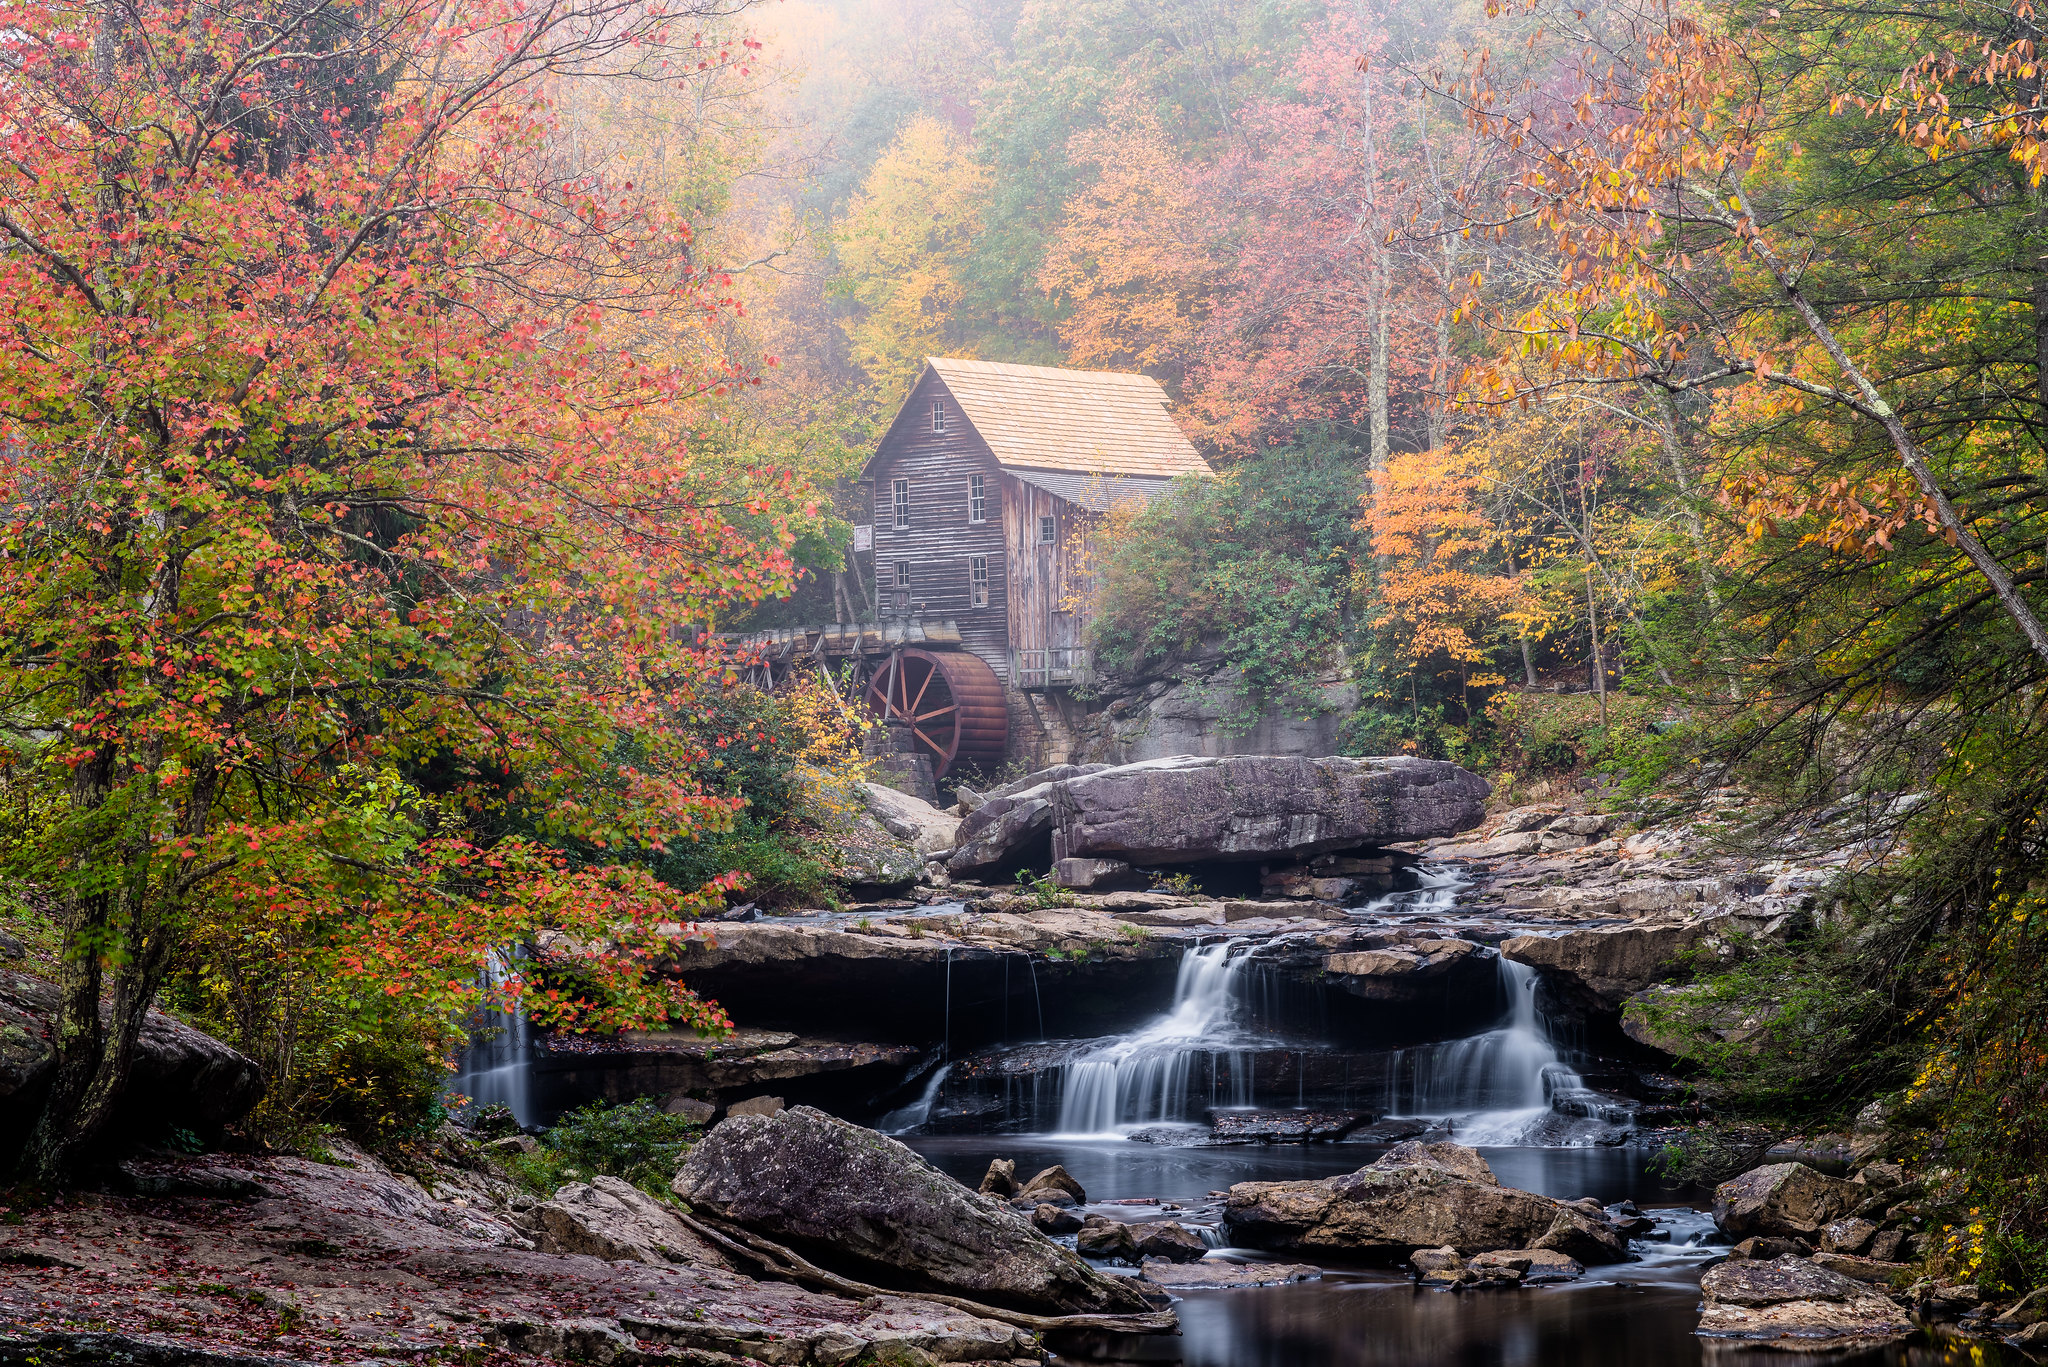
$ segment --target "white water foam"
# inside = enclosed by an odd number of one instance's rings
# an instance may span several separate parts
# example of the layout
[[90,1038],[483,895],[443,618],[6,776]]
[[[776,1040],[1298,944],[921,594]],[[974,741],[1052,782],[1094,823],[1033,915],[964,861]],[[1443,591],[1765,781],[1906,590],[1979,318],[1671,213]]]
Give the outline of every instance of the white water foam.
[[1251,1099],[1249,1070],[1243,1050],[1263,1042],[1248,1034],[1239,1023],[1243,981],[1250,962],[1245,945],[1225,941],[1188,950],[1181,961],[1172,1007],[1165,1015],[1133,1034],[1102,1045],[1064,1065],[1059,1134],[1068,1137],[1118,1137],[1139,1126],[1186,1121],[1191,1066],[1205,1056],[1213,1069],[1228,1067],[1228,1096],[1215,1099],[1220,1105],[1249,1106]]
[[934,1070],[918,1100],[884,1114],[876,1123],[875,1128],[884,1134],[893,1136],[911,1132],[926,1122],[940,1090],[951,1068],[951,1064],[944,1064]]
[[1386,1114],[1447,1121],[1457,1141],[1472,1146],[1516,1144],[1551,1111],[1552,1098],[1560,1091],[1583,1087],[1582,1079],[1564,1063],[1544,1030],[1534,1004],[1535,970],[1501,957],[1498,962],[1502,988],[1510,1001],[1507,1020],[1501,1027],[1468,1038],[1399,1051],[1390,1062]]

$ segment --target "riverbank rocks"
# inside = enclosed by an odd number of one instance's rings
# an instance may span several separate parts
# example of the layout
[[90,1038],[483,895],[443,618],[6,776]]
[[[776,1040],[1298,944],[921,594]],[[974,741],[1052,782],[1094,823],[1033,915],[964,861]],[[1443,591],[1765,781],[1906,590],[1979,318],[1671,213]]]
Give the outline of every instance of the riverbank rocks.
[[1838,1351],[1879,1346],[1908,1336],[1913,1328],[1903,1309],[1868,1285],[1793,1256],[1766,1262],[1729,1260],[1709,1269],[1702,1279],[1703,1305],[1698,1335],[1796,1351]]
[[1085,1204],[1087,1199],[1085,1191],[1081,1184],[1069,1174],[1063,1165],[1056,1164],[1040,1171],[1023,1184],[1014,1198],[1014,1202],[1031,1209],[1040,1204]]
[[1549,1249],[1583,1263],[1614,1263],[1628,1257],[1625,1241],[1595,1214],[1533,1193],[1502,1187],[1477,1151],[1453,1143],[1400,1143],[1374,1163],[1347,1175],[1317,1181],[1239,1183],[1229,1190],[1224,1220],[1231,1240],[1247,1246],[1288,1251],[1331,1251],[1374,1260],[1404,1261],[1417,1249],[1450,1248],[1461,1257],[1498,1250]]
[[1038,843],[1050,839],[1049,861],[1089,858],[1148,865],[1271,858],[1305,858],[1330,851],[1449,835],[1480,824],[1490,785],[1452,763],[1403,757],[1365,759],[1276,756],[1175,757],[1087,771],[1047,770],[1044,780],[992,799],[963,819],[949,869],[955,875],[974,874],[1037,856]]
[[1830,1177],[1800,1163],[1780,1163],[1758,1168],[1721,1184],[1715,1189],[1714,1221],[1731,1239],[1742,1240],[1754,1236],[1801,1237],[1812,1240],[1828,1225],[1850,1214],[1871,1192],[1868,1186]]
[[790,1245],[822,1264],[880,1284],[935,1290],[1036,1313],[1141,1313],[1148,1308],[1139,1288],[1091,1269],[1082,1259],[1039,1234],[1025,1215],[961,1185],[894,1140],[801,1105],[774,1117],[746,1116],[725,1120],[695,1146],[672,1184],[675,1194],[696,1208]]
[[[264,1095],[265,1084],[259,1065],[221,1041],[156,1010],[149,1011],[137,1044],[131,1073],[107,1132],[147,1142],[181,1128],[209,1137],[250,1111]],[[53,1062],[50,1034],[62,998],[58,985],[18,972],[0,969],[0,1160],[12,1156],[35,1121]]]
[[915,796],[874,782],[862,784],[870,812],[886,831],[908,843],[920,854],[928,857],[947,854],[954,848],[961,819],[957,814],[937,808]]

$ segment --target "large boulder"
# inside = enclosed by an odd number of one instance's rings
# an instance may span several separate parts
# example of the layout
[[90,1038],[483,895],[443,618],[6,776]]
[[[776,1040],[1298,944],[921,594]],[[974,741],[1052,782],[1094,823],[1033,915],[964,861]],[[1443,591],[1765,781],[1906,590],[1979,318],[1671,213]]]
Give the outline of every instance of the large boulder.
[[1700,1283],[1704,1300],[1697,1334],[1706,1338],[1738,1340],[1781,1349],[1834,1352],[1876,1346],[1902,1339],[1912,1332],[1911,1322],[1900,1307],[1865,1283],[1793,1256],[1770,1261],[1726,1261],[1708,1270]]
[[1053,782],[1043,782],[1012,794],[993,796],[964,818],[957,829],[957,846],[946,864],[954,875],[971,875],[991,871],[1026,858],[1051,860],[1048,842],[1055,815]]
[[1387,937],[1387,942],[1371,949],[1327,954],[1323,964],[1326,981],[1348,993],[1375,1002],[1410,1004],[1439,998],[1447,994],[1477,994],[1492,986],[1498,975],[1496,954],[1471,941],[1437,936],[1426,933],[1407,932]]
[[870,812],[889,833],[907,842],[920,854],[930,856],[943,854],[954,849],[961,820],[958,815],[937,808],[918,797],[878,783],[863,783]]
[[1232,1243],[1274,1250],[1335,1252],[1378,1261],[1403,1262],[1417,1249],[1451,1248],[1461,1255],[1504,1249],[1551,1248],[1581,1262],[1616,1262],[1627,1256],[1625,1243],[1609,1229],[1603,1239],[1592,1216],[1548,1197],[1501,1186],[1477,1152],[1456,1144],[1407,1142],[1355,1173],[1319,1181],[1240,1183],[1230,1189],[1224,1218]]
[[[149,1011],[137,1043],[131,1073],[106,1133],[142,1141],[159,1139],[180,1128],[211,1138],[224,1126],[248,1113],[262,1098],[266,1084],[258,1064],[214,1037],[156,1010]],[[9,1155],[25,1140],[49,1081],[54,1057],[50,1036],[62,997],[58,985],[18,972],[0,970],[0,1160]]]
[[1803,1164],[1790,1161],[1758,1168],[1721,1184],[1715,1191],[1714,1220],[1729,1237],[1739,1241],[1755,1236],[1814,1237],[1828,1224],[1849,1215],[1871,1191],[1867,1186],[1827,1176]]
[[1036,1231],[1027,1215],[962,1186],[895,1140],[801,1105],[774,1117],[751,1116],[726,1119],[696,1146],[673,1182],[674,1192],[692,1206],[789,1245],[824,1265],[882,1285],[946,1292],[1034,1313],[1140,1313],[1148,1309],[1143,1294],[1127,1279],[1106,1276]]
[[949,869],[956,874],[973,874],[1036,857],[1040,843],[1050,837],[1049,859],[1113,859],[1139,865],[1307,857],[1335,850],[1451,835],[1480,824],[1490,785],[1454,764],[1406,757],[1362,759],[1261,755],[1206,757],[1183,755],[1112,767],[1046,771],[1033,785],[1001,793],[963,820]]

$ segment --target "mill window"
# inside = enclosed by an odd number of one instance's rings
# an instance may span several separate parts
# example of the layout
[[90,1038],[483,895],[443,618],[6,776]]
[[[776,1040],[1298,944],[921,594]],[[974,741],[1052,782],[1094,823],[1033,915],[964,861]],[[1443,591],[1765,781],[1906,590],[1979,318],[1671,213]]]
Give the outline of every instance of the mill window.
[[894,563],[894,582],[896,593],[896,607],[898,611],[907,611],[910,605],[911,571],[910,561],[899,561]]
[[945,433],[945,409],[942,401],[935,399],[932,404],[932,432],[940,434]]
[[1057,537],[1056,517],[1049,515],[1039,517],[1039,540],[1041,545],[1050,545],[1055,544]]
[[971,607],[984,608],[988,606],[989,598],[989,582],[988,557],[984,555],[970,556],[970,585]]
[[986,521],[986,489],[985,476],[979,473],[970,475],[970,498],[969,502],[970,522],[981,523]]
[[905,479],[894,479],[892,483],[894,526],[898,529],[907,529],[910,525],[910,502],[909,481]]

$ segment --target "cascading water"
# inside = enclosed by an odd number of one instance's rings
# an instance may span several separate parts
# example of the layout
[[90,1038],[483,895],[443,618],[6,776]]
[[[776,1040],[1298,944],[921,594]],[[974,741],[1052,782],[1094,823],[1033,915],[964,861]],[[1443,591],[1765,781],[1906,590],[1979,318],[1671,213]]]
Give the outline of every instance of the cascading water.
[[933,1071],[923,1092],[917,1100],[887,1113],[876,1122],[876,1129],[887,1135],[897,1135],[910,1132],[925,1124],[941,1088],[951,1068],[951,1064],[943,1064]]
[[[538,1117],[531,1096],[533,1047],[531,1023],[522,1011],[479,1010],[470,1023],[468,1044],[458,1062],[459,1070],[443,1089],[446,1094],[470,1097],[474,1111],[496,1105],[505,1106],[522,1126],[536,1124]],[[495,949],[488,954],[481,977],[487,993],[493,995],[516,975],[510,956]]]
[[1394,1115],[1450,1119],[1456,1139],[1470,1145],[1514,1143],[1548,1112],[1555,1093],[1583,1086],[1582,1080],[1562,1060],[1544,1030],[1535,1005],[1536,972],[1527,966],[1499,958],[1501,985],[1510,1005],[1504,1025],[1468,1038],[1398,1052],[1390,1061],[1386,1113]]
[[1242,1051],[1259,1042],[1246,1034],[1238,1020],[1249,959],[1244,946],[1227,941],[1187,950],[1180,965],[1172,1007],[1166,1014],[1135,1033],[1096,1048],[1064,1064],[1059,1131],[1066,1134],[1111,1134],[1126,1126],[1185,1120],[1192,1064],[1200,1057],[1209,1060],[1213,1089],[1220,1067],[1228,1067],[1229,1096],[1216,1098],[1220,1105],[1250,1105],[1250,1078]]

